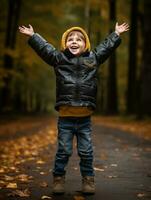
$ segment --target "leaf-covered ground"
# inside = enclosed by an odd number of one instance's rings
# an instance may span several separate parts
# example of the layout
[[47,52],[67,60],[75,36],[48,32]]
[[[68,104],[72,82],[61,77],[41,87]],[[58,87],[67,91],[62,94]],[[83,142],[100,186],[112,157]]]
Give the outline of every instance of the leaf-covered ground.
[[150,140],[151,140],[151,119],[140,120],[136,120],[133,116],[133,118],[129,118],[113,117],[103,117],[95,116],[93,119],[94,123],[109,127],[122,130],[136,135],[145,139]]
[[[38,199],[59,199],[53,197],[49,192],[51,185],[49,177],[51,177],[52,165],[56,149],[57,133],[56,123],[58,119],[50,117],[23,117],[16,119],[10,120],[2,119],[0,121],[0,192],[0,199],[4,200],[5,198],[10,200],[26,199],[36,199],[32,196],[34,192],[39,192]],[[125,138],[132,133],[139,136],[139,138],[145,138],[145,140],[150,141],[151,139],[151,125],[150,120],[141,121],[127,120],[122,120],[117,117],[93,117],[93,123],[95,128],[94,133],[95,131],[94,138],[96,147],[96,159],[94,169],[97,173],[104,173],[104,180],[117,180],[119,184],[121,179],[118,180],[123,170],[128,170],[128,167],[120,168],[122,169],[116,173],[110,169],[118,169],[122,164],[123,155],[125,154],[127,158],[139,163],[139,170],[145,172],[141,168],[141,160],[145,159],[143,156],[141,159],[141,154],[147,156],[151,153],[151,146],[147,145],[142,147],[140,142],[135,142],[135,138],[131,139],[134,146],[127,144],[125,139],[117,138],[119,137],[115,133],[124,134]],[[138,189],[135,196],[138,198],[145,199],[148,194],[144,188],[142,191]],[[84,200],[85,198],[77,193],[72,196],[72,198],[66,196],[65,199]],[[72,161],[70,167],[75,171],[74,177],[79,177],[79,173],[77,173],[77,166]],[[106,134],[106,129],[101,127],[110,127],[113,133],[112,139],[110,133]],[[140,182],[139,187],[145,187],[146,179],[143,184],[143,180],[140,176],[142,182],[142,186]],[[148,179],[151,177],[150,173],[146,171]],[[119,157],[112,160],[115,155],[114,151]],[[111,144],[115,146],[111,151],[110,149]],[[69,179],[72,183],[72,172]],[[119,129],[124,130],[124,132],[115,131]],[[100,143],[104,138],[104,143]],[[105,165],[101,165],[103,161]],[[147,187],[151,189],[151,185]],[[108,137],[105,142],[105,137]],[[143,161],[147,162],[149,161],[145,160]],[[121,158],[121,163],[119,162]],[[45,189],[43,193],[43,189]]]
[[[55,119],[52,119],[48,117],[25,117],[16,120],[1,120],[0,127],[0,161],[1,159],[0,172],[1,177],[0,184],[0,189],[5,188],[12,189],[16,189],[9,193],[8,192],[8,196],[30,197],[30,193],[28,187],[22,190],[18,189],[18,184],[22,183],[29,183],[34,181],[33,176],[28,175],[23,172],[24,170],[21,164],[32,161],[36,163],[41,175],[45,172],[40,171],[40,166],[46,162],[41,159],[40,152],[50,144],[54,144],[56,141],[56,123]],[[45,181],[39,184],[42,187],[47,187],[48,185]],[[47,199],[44,196],[43,199]]]

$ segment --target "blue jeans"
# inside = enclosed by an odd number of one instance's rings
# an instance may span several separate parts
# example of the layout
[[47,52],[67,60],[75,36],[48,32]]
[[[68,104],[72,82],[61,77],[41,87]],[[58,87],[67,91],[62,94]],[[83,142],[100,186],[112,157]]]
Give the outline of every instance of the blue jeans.
[[65,168],[68,162],[69,158],[72,154],[73,145],[73,141],[74,135],[76,136],[77,140],[77,146],[78,154],[80,157],[80,164],[79,162],[80,167],[80,171],[82,176],[94,176],[93,163],[93,152],[91,136],[92,129],[91,128],[91,121],[90,117],[59,117],[58,122],[58,147],[55,159],[55,163],[53,171],[53,175],[56,176],[58,175],[61,176],[66,174]]

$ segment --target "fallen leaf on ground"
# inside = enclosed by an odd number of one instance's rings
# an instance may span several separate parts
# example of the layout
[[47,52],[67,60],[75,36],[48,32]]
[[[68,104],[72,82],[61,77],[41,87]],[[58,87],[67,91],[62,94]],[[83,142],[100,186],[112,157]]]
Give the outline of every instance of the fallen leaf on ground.
[[46,172],[40,172],[41,176],[42,175],[46,174]]
[[145,196],[145,194],[144,193],[140,193],[136,195],[138,196],[137,197],[141,198]]
[[24,182],[28,182],[34,177],[30,176],[26,175],[28,174],[21,174],[15,177],[17,178],[21,181]]
[[47,182],[41,182],[40,185],[42,187],[48,187],[48,186]]
[[30,191],[27,189],[23,190],[17,190],[12,192],[7,195],[10,196],[14,196],[25,197],[29,197],[30,195]]
[[4,178],[6,181],[10,181],[14,180],[14,177],[13,177],[6,175],[5,174]]
[[100,168],[94,167],[94,170],[97,171],[102,171],[100,172],[106,171],[102,168]]
[[1,180],[0,181],[0,186],[1,188],[6,186],[7,183]]
[[40,164],[44,164],[45,162],[41,160],[39,160],[35,163]]
[[0,173],[4,173],[5,171],[2,167],[0,170]]
[[34,157],[30,157],[26,160],[31,161],[36,159]]
[[17,188],[17,183],[7,183],[9,184],[5,187],[8,188],[12,188],[10,189]]
[[85,198],[81,196],[74,196],[74,200],[85,200]]
[[42,196],[41,199],[53,199],[51,197],[47,196]]
[[16,171],[17,169],[17,168],[13,166],[11,167],[10,168],[10,169]]
[[111,164],[112,167],[117,167],[119,165],[115,164]]
[[117,178],[119,176],[113,175],[109,175],[108,178]]
[[76,167],[74,167],[74,170],[78,170],[78,168]]

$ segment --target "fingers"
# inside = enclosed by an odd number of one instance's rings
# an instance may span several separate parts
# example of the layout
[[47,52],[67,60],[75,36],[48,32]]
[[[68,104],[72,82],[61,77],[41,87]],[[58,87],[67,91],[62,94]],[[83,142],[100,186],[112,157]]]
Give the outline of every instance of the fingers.
[[[125,22],[120,25],[118,26],[123,27],[129,27],[129,24]],[[118,25],[118,22],[116,22],[116,25]]]
[[22,25],[21,27],[25,29],[26,29],[28,28]]
[[33,29],[33,28],[29,23],[29,28]]
[[22,34],[23,33],[28,29],[26,27],[22,25],[23,26],[19,26],[19,30]]
[[29,27],[24,26],[22,25],[18,27],[20,32],[21,33],[22,33],[28,36],[32,36],[34,33],[33,27],[29,24]]
[[129,28],[129,24],[125,22],[126,23],[121,24],[120,26],[125,28]]
[[25,28],[23,26],[19,26],[20,33],[21,32],[23,32]]
[[22,25],[23,26],[19,26],[19,30],[21,34],[22,33],[26,35],[28,34],[29,30],[30,29],[26,27]]
[[121,25],[125,26],[127,23],[125,22],[122,24]]
[[21,25],[20,27],[19,25],[19,29],[24,30],[22,29],[27,30],[32,29],[33,31],[33,27],[29,24],[29,28],[25,26]]
[[125,32],[129,30],[129,24],[125,23],[123,26],[123,28]]
[[124,23],[123,26],[125,27],[129,27],[129,24],[128,23]]
[[129,29],[129,24],[125,22],[126,23],[124,23],[119,26],[122,30],[124,32],[128,31]]
[[116,26],[115,31],[120,34],[125,32],[129,30],[129,24],[125,22],[120,25],[119,26],[117,22],[116,21]]

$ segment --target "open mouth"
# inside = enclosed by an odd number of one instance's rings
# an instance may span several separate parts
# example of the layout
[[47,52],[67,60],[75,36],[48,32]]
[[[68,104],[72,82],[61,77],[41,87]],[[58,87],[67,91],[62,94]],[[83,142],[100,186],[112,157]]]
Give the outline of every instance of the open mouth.
[[70,49],[70,51],[74,53],[75,51],[75,54],[78,50],[79,52],[79,47],[77,46],[71,46]]
[[77,46],[72,46],[69,48],[74,49],[79,49],[79,47]]

